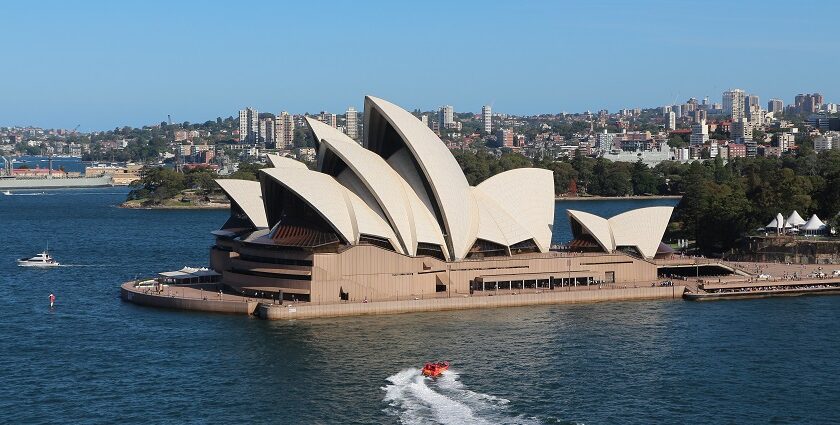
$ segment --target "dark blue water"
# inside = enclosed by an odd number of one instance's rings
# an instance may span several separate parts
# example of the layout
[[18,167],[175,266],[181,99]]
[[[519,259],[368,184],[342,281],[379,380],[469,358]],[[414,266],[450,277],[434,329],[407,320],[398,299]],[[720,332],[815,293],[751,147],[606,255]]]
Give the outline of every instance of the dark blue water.
[[[53,170],[59,170],[62,166],[66,172],[76,172],[80,173],[84,172],[86,164],[79,158],[69,157],[53,157],[52,166]],[[49,168],[49,158],[45,156],[28,156],[24,155],[13,159],[14,168],[21,168],[25,166],[31,169],[40,168],[45,169]]]
[[[269,323],[244,317],[150,309],[120,302],[117,284],[136,275],[206,263],[211,231],[226,219],[223,211],[133,211],[112,207],[125,197],[121,189],[54,191],[42,196],[0,196],[0,221],[3,225],[0,265],[0,423],[480,423],[693,424],[840,423],[840,396],[837,392],[840,339],[840,296],[699,303],[672,301],[609,303]],[[46,243],[65,267],[41,271],[16,267],[13,259],[40,251]],[[452,359],[454,372],[434,383],[420,379],[416,367],[429,359]],[[49,310],[47,297],[51,290],[59,296],[55,310]]]

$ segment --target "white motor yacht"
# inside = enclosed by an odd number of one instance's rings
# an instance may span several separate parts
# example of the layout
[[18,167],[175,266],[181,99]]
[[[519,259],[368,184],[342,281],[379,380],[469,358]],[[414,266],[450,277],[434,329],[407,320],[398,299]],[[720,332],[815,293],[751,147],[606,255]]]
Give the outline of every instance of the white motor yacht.
[[17,261],[18,265],[24,267],[52,267],[61,265],[50,256],[47,251],[45,251],[33,257],[18,259]]

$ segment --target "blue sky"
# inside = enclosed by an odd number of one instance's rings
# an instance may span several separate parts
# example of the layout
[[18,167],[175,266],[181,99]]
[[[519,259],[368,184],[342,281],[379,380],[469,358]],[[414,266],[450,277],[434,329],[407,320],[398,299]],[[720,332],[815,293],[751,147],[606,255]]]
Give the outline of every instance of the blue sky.
[[524,114],[656,106],[707,95],[718,103],[723,90],[735,86],[761,96],[762,103],[774,96],[791,103],[795,93],[821,91],[829,102],[840,102],[840,47],[836,23],[840,2],[740,1],[547,1],[482,1],[191,2],[187,1],[2,1],[3,33],[0,40],[0,125],[24,125],[91,130],[159,123],[170,113],[175,121],[197,122],[233,115],[247,104],[268,112],[341,112],[351,105],[360,110],[365,93],[386,98],[406,108],[430,109],[449,103],[458,111],[477,111],[488,102],[499,112]]

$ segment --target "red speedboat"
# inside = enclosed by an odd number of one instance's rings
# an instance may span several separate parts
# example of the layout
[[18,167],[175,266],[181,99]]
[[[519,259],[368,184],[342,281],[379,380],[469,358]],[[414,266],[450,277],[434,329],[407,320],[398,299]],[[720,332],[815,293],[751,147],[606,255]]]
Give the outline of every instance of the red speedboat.
[[444,362],[425,363],[422,372],[423,375],[429,377],[437,377],[441,375],[445,371],[449,369],[450,363],[447,361],[442,361]]

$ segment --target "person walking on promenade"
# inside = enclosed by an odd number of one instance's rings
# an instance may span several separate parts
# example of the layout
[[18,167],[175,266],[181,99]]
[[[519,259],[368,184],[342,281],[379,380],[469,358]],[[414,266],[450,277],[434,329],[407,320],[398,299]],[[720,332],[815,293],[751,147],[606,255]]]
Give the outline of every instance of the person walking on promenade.
[[53,308],[56,298],[54,294],[52,293],[50,293],[49,298],[50,304],[50,308]]

